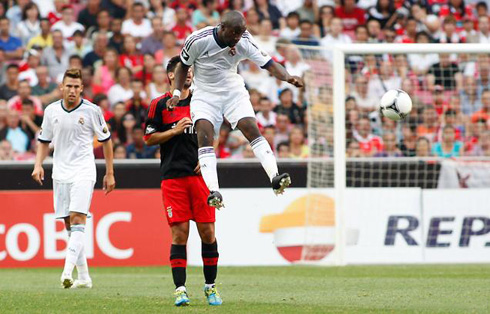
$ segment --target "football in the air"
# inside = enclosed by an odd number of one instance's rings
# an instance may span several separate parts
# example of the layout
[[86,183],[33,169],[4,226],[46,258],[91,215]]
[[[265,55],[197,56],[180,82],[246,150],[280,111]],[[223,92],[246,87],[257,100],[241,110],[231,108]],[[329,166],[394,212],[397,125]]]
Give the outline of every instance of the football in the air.
[[404,91],[400,89],[394,89],[386,92],[382,97],[380,103],[380,111],[382,115],[392,120],[397,121],[401,120],[408,116],[412,108],[412,102],[410,96]]

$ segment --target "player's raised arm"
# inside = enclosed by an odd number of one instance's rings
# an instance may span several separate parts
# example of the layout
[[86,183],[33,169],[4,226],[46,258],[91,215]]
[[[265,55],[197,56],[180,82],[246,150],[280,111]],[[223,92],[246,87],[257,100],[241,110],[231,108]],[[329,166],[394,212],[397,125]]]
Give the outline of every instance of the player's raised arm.
[[167,102],[167,106],[168,110],[173,110],[173,108],[177,105],[180,100],[180,98],[184,84],[186,80],[188,71],[190,66],[183,63],[184,62],[179,62],[176,67],[175,72],[175,86],[172,92],[173,97],[168,100]]
[[300,88],[304,86],[304,82],[303,81],[300,77],[296,76],[291,76],[284,67],[280,64],[271,60],[271,62],[264,68],[267,70],[275,77],[280,80],[285,81],[295,86]]

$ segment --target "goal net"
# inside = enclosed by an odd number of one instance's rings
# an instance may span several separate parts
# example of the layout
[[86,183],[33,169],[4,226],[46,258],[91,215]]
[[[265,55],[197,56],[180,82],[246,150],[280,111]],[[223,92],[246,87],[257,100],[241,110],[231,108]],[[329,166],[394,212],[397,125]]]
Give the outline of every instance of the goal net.
[[[424,262],[424,245],[432,240],[424,216],[425,191],[452,188],[490,188],[490,65],[489,48],[484,45],[408,44],[353,44],[327,49],[298,46],[289,46],[303,56],[298,62],[308,70],[305,74],[308,127],[308,143],[310,154],[308,161],[308,194],[306,207],[304,243],[301,262],[340,265],[355,263],[387,263],[400,260]],[[402,89],[410,95],[413,105],[411,114],[402,122],[395,122],[380,116],[378,109],[379,99],[389,89]]]

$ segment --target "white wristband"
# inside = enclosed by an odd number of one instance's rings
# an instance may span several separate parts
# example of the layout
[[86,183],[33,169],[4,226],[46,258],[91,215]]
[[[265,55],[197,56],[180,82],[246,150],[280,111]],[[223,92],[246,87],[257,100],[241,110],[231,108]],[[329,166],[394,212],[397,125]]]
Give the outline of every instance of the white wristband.
[[181,91],[177,89],[173,91],[173,96],[175,97],[176,96],[180,98],[181,94]]

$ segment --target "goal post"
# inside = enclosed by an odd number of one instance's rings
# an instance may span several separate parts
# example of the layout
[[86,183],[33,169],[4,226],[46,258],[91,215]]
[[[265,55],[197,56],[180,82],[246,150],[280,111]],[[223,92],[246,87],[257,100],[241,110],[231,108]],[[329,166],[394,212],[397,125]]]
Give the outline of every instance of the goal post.
[[[349,230],[348,223],[353,219],[359,219],[347,215],[346,208],[352,207],[358,194],[373,204],[381,204],[379,199],[374,199],[380,194],[380,190],[373,187],[396,188],[409,188],[400,201],[407,195],[420,198],[415,206],[422,216],[421,196],[417,196],[417,189],[441,187],[439,173],[446,159],[438,157],[347,157],[347,133],[351,131],[346,128],[347,115],[346,106],[346,83],[353,72],[347,58],[355,56],[363,60],[368,55],[384,56],[389,60],[398,55],[404,55],[406,59],[409,54],[449,54],[458,58],[464,55],[474,56],[490,54],[490,44],[340,44],[330,48],[302,46],[296,46],[310,70],[305,76],[306,89],[305,96],[308,104],[308,144],[310,151],[308,162],[307,196],[305,219],[305,235],[301,262],[325,265],[344,265],[352,263],[352,258],[347,258],[346,246],[348,242],[359,241],[359,230]],[[320,231],[328,203],[317,195],[325,195],[334,202],[334,218],[333,228]],[[490,159],[486,157],[460,157],[461,160],[477,160],[488,166]],[[394,131],[401,133],[405,125],[403,121],[395,124]],[[374,188],[370,190],[351,192],[353,187]],[[448,90],[458,96],[456,86],[449,86]],[[426,98],[423,103],[430,103],[432,98]],[[486,170],[490,174],[490,167],[481,167]],[[330,152],[325,146],[334,146]],[[320,95],[328,91],[331,96]],[[385,85],[381,82],[382,88],[391,89]],[[324,226],[333,227],[326,221]],[[319,237],[331,237],[328,239],[319,239]],[[380,65],[374,71],[378,73]],[[431,91],[423,90],[427,95]],[[365,110],[363,115],[369,114]]]

